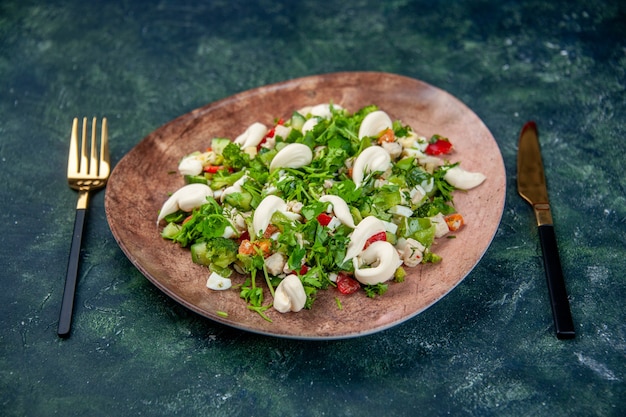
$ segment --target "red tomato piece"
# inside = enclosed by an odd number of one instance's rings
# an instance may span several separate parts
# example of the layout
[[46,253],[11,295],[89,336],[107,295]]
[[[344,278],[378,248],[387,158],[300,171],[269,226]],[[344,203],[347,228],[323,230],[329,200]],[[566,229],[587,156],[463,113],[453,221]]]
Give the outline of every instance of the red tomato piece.
[[317,217],[318,222],[323,226],[327,226],[332,220],[332,216],[329,215],[325,213],[320,213]]
[[352,278],[347,274],[341,271],[338,275],[336,283],[339,291],[343,294],[352,294],[360,289],[360,285],[358,281]]
[[438,139],[434,142],[429,144],[424,152],[429,155],[438,155],[445,154],[449,153],[452,149],[452,145],[450,141],[443,139]]
[[367,240],[364,246],[364,249],[368,247],[371,244],[377,241],[386,241],[386,232],[382,231],[382,232],[377,233],[372,236],[368,239]]

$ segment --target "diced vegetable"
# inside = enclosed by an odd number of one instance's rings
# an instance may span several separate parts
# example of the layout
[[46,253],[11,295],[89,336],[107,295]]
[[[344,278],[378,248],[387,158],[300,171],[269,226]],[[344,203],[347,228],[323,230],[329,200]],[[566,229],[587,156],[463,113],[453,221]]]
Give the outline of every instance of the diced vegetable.
[[226,147],[227,145],[231,143],[230,139],[226,138],[213,138],[211,142],[211,149],[215,154],[219,155],[223,155],[223,151]]

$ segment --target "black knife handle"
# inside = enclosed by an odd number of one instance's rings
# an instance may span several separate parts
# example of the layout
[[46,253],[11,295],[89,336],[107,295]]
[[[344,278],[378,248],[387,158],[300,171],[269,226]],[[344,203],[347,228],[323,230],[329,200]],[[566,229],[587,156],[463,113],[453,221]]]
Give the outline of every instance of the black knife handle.
[[571,339],[575,337],[575,330],[572,318],[558,251],[557,243],[553,225],[541,225],[539,228],[539,234],[542,250],[547,282],[557,338],[562,339]]

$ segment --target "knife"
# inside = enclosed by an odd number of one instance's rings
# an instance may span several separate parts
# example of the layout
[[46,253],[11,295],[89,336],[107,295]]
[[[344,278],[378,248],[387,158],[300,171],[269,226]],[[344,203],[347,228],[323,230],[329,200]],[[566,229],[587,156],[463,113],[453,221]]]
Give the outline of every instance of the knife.
[[532,206],[536,217],[543,256],[543,259],[556,334],[558,339],[571,339],[575,337],[575,331],[560,261],[549,201],[541,155],[537,127],[535,121],[529,121],[523,127],[520,133],[518,148],[517,171],[517,185],[519,194]]

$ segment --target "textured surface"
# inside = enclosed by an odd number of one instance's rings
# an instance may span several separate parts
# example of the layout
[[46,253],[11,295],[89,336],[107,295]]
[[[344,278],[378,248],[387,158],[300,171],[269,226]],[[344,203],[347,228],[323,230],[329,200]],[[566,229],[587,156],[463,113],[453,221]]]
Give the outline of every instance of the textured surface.
[[[243,2],[139,1],[104,2],[4,0],[0,5],[0,199],[3,224],[0,332],[0,414],[8,416],[262,415],[456,415],[621,416],[626,412],[626,328],[623,301],[626,295],[626,177],[623,173],[623,156],[626,152],[626,11],[619,1],[393,1],[321,2],[261,1],[251,6]],[[476,269],[442,301],[410,321],[379,334],[345,341],[307,342],[264,337],[226,328],[196,315],[165,296],[133,266],[115,243],[104,215],[104,193],[95,194],[88,215],[73,332],[69,340],[59,340],[55,333],[71,236],[76,194],[66,185],[65,168],[71,118],[83,115],[108,116],[112,159],[115,164],[144,137],[167,122],[198,107],[248,89],[305,75],[352,70],[386,71],[420,79],[448,91],[473,109],[494,135],[503,154],[507,175],[507,199],[502,222],[492,245]],[[537,120],[562,261],[578,334],[574,341],[558,341],[554,335],[533,211],[515,192],[515,162],[518,131],[527,119]]]

